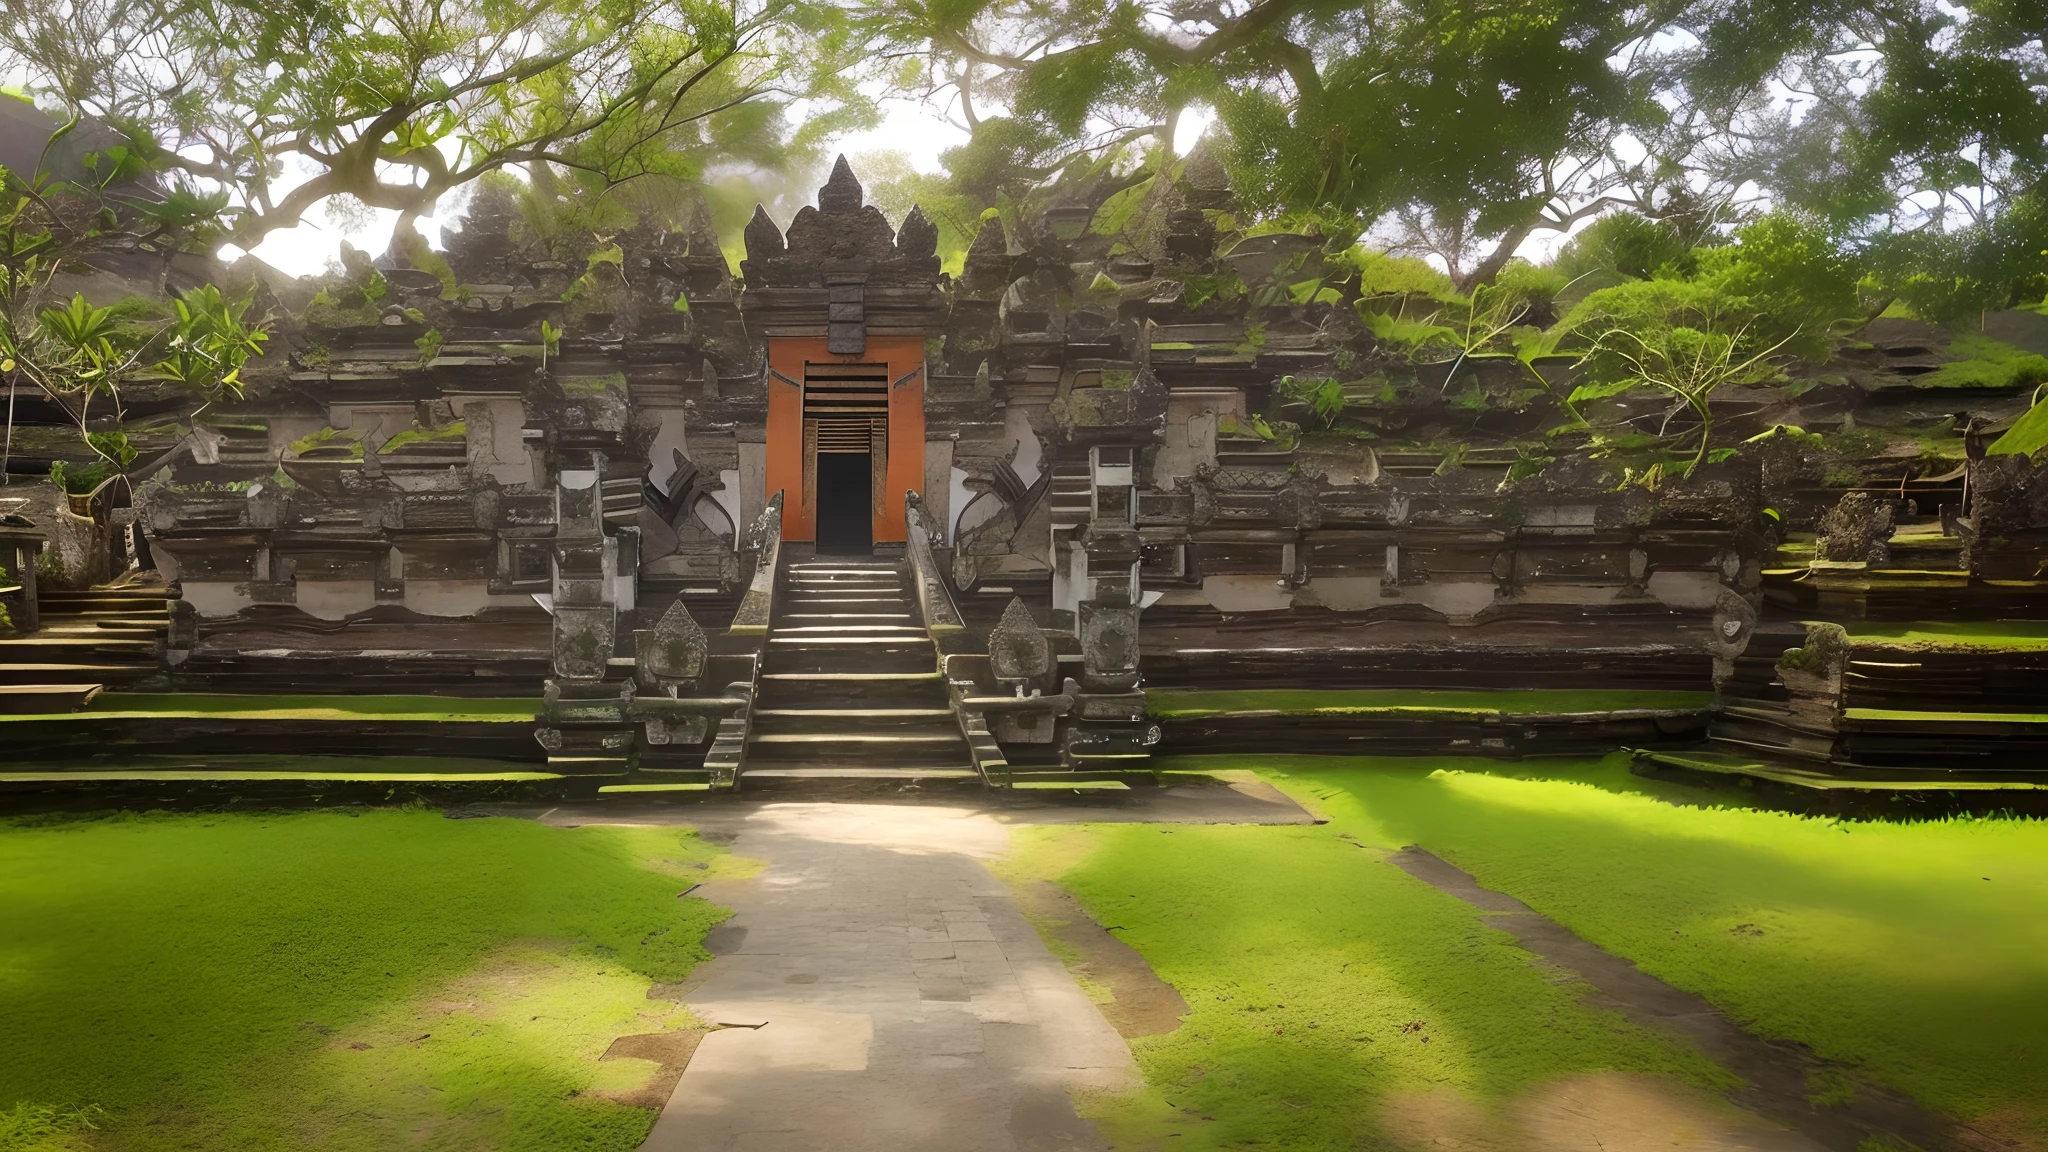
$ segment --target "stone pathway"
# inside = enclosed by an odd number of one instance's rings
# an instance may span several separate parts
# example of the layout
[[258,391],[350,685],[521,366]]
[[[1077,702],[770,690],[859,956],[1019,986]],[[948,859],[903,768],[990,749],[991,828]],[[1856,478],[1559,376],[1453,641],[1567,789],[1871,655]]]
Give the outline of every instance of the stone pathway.
[[699,821],[706,829],[737,832],[731,851],[771,862],[765,873],[745,881],[709,883],[698,893],[737,911],[707,942],[718,957],[695,972],[683,995],[696,1014],[723,1027],[704,1038],[644,1147],[647,1152],[917,1152],[1047,1152],[1104,1147],[1069,1103],[1069,1089],[1125,1090],[1138,1083],[1126,1045],[1044,944],[982,862],[1004,852],[1008,834],[991,816],[966,809],[917,805],[771,804]]

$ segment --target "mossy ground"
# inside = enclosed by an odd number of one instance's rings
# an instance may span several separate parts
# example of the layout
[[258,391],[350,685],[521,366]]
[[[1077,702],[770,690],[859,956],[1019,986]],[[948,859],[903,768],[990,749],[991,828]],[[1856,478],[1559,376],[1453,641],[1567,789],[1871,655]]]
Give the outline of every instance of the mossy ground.
[[0,1149],[536,1149],[634,1149],[654,1113],[603,1098],[640,1085],[656,1071],[649,1061],[598,1061],[614,1037],[690,1026],[687,1012],[645,996],[652,981],[678,980],[703,958],[702,935],[725,911],[677,891],[740,864],[680,828],[554,828],[512,819],[447,820],[435,810],[380,810],[243,815],[156,815],[0,826],[0,830]]
[[1181,768],[1255,768],[1330,817],[1313,828],[1099,826],[1020,829],[1014,867],[1058,880],[1182,991],[1194,1010],[1176,1033],[1133,1043],[1151,1088],[1138,1098],[1096,1102],[1106,1128],[1132,1147],[1174,1131],[1159,1147],[1384,1147],[1380,1108],[1399,1095],[1446,1086],[1489,1106],[1532,1084],[1590,1069],[1655,1072],[1711,1086],[1726,1075],[1675,1043],[1578,1003],[1578,987],[1557,983],[1463,905],[1382,862],[1393,849],[1418,843],[1672,985],[1700,993],[1761,1035],[1803,1042],[1856,1077],[1890,1086],[1950,1115],[2048,1134],[2048,821],[1971,818],[1921,823],[1845,822],[1743,808],[1696,806],[1719,795],[1635,778],[1621,756],[1508,764],[1464,758],[1197,758],[1174,762]]
[[2048,622],[2020,621],[1927,621],[1904,623],[1857,621],[1843,624],[1851,639],[1858,644],[1908,648],[1949,649],[1997,649],[2019,651],[2048,651]]

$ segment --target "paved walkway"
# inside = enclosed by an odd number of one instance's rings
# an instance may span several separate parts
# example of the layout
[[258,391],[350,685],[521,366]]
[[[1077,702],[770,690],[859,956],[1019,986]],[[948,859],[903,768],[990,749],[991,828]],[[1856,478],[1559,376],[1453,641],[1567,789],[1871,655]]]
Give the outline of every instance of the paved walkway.
[[694,973],[685,1000],[704,1020],[726,1026],[704,1038],[644,1147],[647,1152],[918,1152],[1033,1152],[1104,1147],[1069,1103],[1069,1088],[1124,1089],[1137,1084],[1128,1049],[981,863],[1005,851],[1007,831],[989,815],[964,808],[906,805],[770,804],[700,821],[738,833],[731,851],[771,862],[766,872],[747,881],[712,883],[698,893],[737,911],[708,941],[717,958]]

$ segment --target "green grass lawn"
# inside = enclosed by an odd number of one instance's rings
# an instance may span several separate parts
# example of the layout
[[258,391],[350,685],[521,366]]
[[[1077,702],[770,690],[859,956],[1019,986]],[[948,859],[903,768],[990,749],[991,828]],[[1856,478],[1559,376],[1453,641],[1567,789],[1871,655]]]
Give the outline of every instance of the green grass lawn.
[[[1662,1070],[1703,1083],[1716,1075],[1674,1048],[1577,1003],[1461,905],[1380,862],[1391,849],[1418,843],[1671,984],[1700,993],[1762,1035],[1801,1041],[1823,1056],[1952,1115],[2048,1139],[2048,821],[1974,818],[1907,824],[1816,819],[1744,808],[1683,806],[1719,796],[1630,776],[1623,757],[1502,764],[1478,759],[1216,758],[1177,760],[1175,767],[1255,767],[1331,817],[1323,827],[1023,829],[1018,833],[1020,866],[1059,880],[1178,987],[1195,1010],[1178,1032],[1134,1045],[1153,1090],[1138,1100],[1104,1102],[1105,1122],[1127,1133],[1177,1122],[1198,1139],[1172,1146],[1223,1147],[1265,1131],[1289,1133],[1275,1148],[1349,1148],[1370,1137],[1376,1108],[1421,1084],[1448,1085],[1487,1103],[1540,1079],[1590,1067]],[[1420,1019],[1434,1042],[1424,1049],[1395,1025]],[[1217,1119],[1190,1125],[1186,1107]]]
[[1843,624],[1849,636],[1857,644],[1905,648],[2036,651],[2048,649],[2048,621],[1930,621],[1903,623],[1876,621],[1858,621]]
[[554,828],[515,819],[445,819],[437,810],[376,809],[289,814],[125,816],[76,822],[0,823],[0,1152],[185,1149],[634,1149],[652,1124],[654,1112],[605,1098],[641,1087],[658,1069],[649,1060],[598,1060],[614,1038],[692,1025],[675,1003],[645,998],[650,982],[678,980],[703,958],[702,935],[725,911],[678,891],[744,864],[676,828]]
[[1489,1105],[1561,1076],[1605,1070],[1658,1074],[1707,1088],[1731,1084],[1724,1073],[1680,1045],[1578,1001],[1581,990],[1532,965],[1506,934],[1482,925],[1467,906],[1384,863],[1388,841],[1358,834],[1370,827],[1352,802],[1338,796],[1328,826],[1114,825],[1025,827],[1016,830],[1012,875],[1056,879],[1181,992],[1193,1010],[1176,1032],[1131,1041],[1149,1088],[1137,1097],[1091,1101],[1085,1107],[1117,1148],[1217,1149],[1254,1147],[1306,1152],[1387,1147],[1388,1106],[1446,1089]]
[[1442,714],[1474,716],[1704,710],[1712,704],[1711,692],[1526,689],[1503,690],[1211,689],[1149,689],[1148,706],[1154,715],[1170,720],[1256,712],[1344,715],[1371,713],[1398,714]]

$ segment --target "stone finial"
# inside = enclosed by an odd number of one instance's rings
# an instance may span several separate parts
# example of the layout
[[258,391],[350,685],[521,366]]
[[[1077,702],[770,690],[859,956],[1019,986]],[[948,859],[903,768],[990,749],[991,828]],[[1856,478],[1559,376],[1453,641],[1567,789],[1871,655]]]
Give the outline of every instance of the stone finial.
[[688,254],[694,258],[723,257],[722,248],[709,212],[701,200],[693,200],[687,210],[684,232],[686,237]]
[[1043,684],[1053,671],[1053,654],[1049,643],[1021,598],[1012,598],[996,628],[991,631],[989,641],[991,670],[999,683],[1024,687]]
[[655,679],[666,684],[695,683],[702,674],[709,651],[706,634],[689,613],[682,599],[678,597],[646,636],[638,655],[640,664]]
[[896,234],[896,250],[900,256],[916,258],[930,258],[936,255],[936,247],[938,236],[936,227],[922,211],[920,207],[914,205],[902,222]]
[[1010,281],[1013,263],[1008,251],[1008,240],[1001,220],[993,216],[983,220],[965,256],[962,276],[964,288],[976,296],[989,296],[1001,293]]
[[743,234],[743,240],[749,261],[781,256],[786,249],[782,232],[766,212],[764,206],[757,204],[756,211],[745,227]]
[[1008,250],[1008,241],[1004,227],[999,217],[991,215],[982,220],[981,224],[968,250],[969,256],[981,256],[1006,257]]
[[1134,375],[1129,391],[1134,423],[1163,423],[1168,410],[1170,395],[1169,390],[1151,367],[1148,356],[1147,362],[1141,364]]
[[1821,560],[1839,563],[1883,563],[1889,559],[1889,540],[1895,530],[1895,512],[1891,503],[1876,501],[1866,492],[1852,491],[1845,494],[1837,505],[1822,517],[1818,525],[1819,534],[1818,555]]
[[859,211],[864,201],[864,191],[843,154],[837,158],[826,184],[818,190],[817,206],[822,213],[851,213]]

